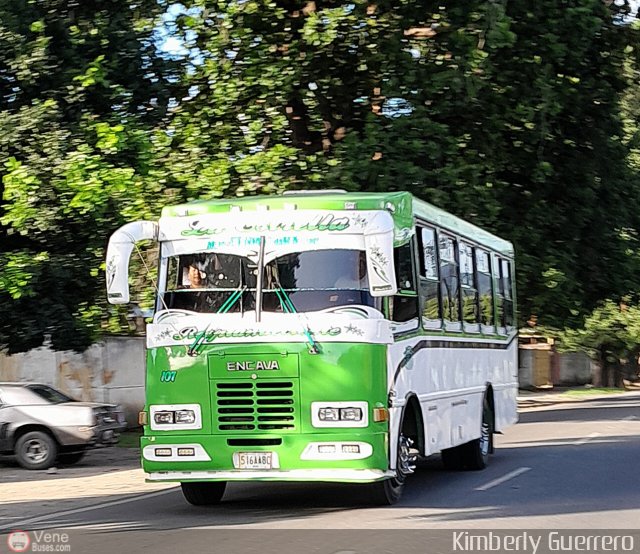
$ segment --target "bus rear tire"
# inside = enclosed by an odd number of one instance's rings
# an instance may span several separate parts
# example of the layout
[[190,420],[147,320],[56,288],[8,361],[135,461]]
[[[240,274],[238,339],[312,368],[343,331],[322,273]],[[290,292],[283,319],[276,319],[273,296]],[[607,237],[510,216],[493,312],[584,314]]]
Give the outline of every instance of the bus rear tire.
[[181,485],[183,496],[190,504],[197,506],[203,506],[219,504],[224,494],[227,482],[182,482]]
[[493,412],[486,397],[483,403],[483,408],[480,438],[471,441],[458,446],[443,450],[441,456],[444,467],[448,470],[480,470],[486,468],[489,462],[489,456],[493,451]]
[[483,411],[480,438],[471,441],[465,444],[462,456],[465,469],[472,470],[482,470],[488,466],[490,453],[493,451],[493,413],[490,404],[485,396],[483,404]]
[[463,454],[462,449],[468,445],[466,444],[455,447],[446,449],[441,452],[441,458],[444,466],[446,470],[453,471],[457,471],[463,469]]

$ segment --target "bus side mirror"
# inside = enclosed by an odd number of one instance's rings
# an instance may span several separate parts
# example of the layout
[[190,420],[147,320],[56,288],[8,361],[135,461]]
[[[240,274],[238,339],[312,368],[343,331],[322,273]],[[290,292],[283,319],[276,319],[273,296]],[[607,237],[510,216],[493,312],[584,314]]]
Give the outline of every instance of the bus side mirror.
[[367,271],[371,295],[375,297],[391,296],[397,294],[397,288],[394,263],[393,247],[394,241],[394,225],[391,216],[386,212],[379,212],[375,217],[368,221],[365,233],[365,244],[367,260]]
[[112,304],[125,304],[130,301],[129,284],[129,264],[132,251],[136,242],[144,240],[158,240],[158,226],[155,222],[147,221],[138,221],[126,224],[113,233],[108,243],[106,262],[106,273],[107,295],[108,302]]

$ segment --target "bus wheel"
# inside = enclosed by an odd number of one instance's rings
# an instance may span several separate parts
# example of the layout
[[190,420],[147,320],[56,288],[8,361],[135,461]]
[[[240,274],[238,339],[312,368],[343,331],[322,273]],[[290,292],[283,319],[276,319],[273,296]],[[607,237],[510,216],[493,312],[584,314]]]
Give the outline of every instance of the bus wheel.
[[376,482],[370,485],[372,498],[373,503],[377,505],[393,505],[401,498],[407,477],[414,472],[417,455],[417,451],[412,448],[413,440],[405,436],[401,433],[398,438],[396,469],[396,475],[391,478]]
[[446,449],[441,452],[441,456],[444,467],[448,470],[481,470],[488,466],[489,458],[489,454],[493,452],[493,412],[486,398],[483,404],[483,411],[480,438],[471,441],[458,446]]
[[480,470],[486,468],[489,462],[489,456],[493,449],[493,412],[486,397],[483,404],[483,412],[480,437],[463,445],[465,448],[463,452],[463,464],[466,469],[473,470]]
[[198,506],[213,505],[220,503],[225,491],[226,486],[226,482],[182,482],[181,485],[183,496],[190,504]]
[[441,454],[441,458],[444,466],[447,470],[451,471],[455,471],[463,469],[463,455],[462,448],[467,447],[467,443],[459,446],[442,450]]

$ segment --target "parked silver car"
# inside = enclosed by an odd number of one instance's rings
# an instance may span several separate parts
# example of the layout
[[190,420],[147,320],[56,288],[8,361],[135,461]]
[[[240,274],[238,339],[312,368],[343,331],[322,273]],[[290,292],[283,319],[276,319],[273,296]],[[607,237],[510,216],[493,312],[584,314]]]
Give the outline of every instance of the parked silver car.
[[120,433],[126,426],[124,414],[118,406],[102,403],[80,402],[47,385],[32,383],[0,383],[0,454],[14,454],[19,464],[28,469],[46,469],[57,463],[65,465],[78,462],[84,455],[88,448],[116,444]]

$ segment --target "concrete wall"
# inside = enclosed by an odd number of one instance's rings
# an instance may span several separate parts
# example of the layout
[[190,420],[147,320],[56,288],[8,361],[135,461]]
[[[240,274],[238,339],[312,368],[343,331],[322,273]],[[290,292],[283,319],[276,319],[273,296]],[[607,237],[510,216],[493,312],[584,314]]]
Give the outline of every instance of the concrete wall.
[[144,337],[113,337],[91,347],[83,353],[67,352],[55,352],[45,347],[10,356],[0,353],[0,381],[12,381],[38,382],[51,385],[80,400],[112,403],[119,404],[124,408],[129,426],[137,426],[137,413],[144,406],[145,341]]
[[559,374],[557,380],[554,384],[562,386],[577,385],[583,385],[588,383],[592,383],[593,367],[594,362],[584,353],[565,353],[561,354],[555,354],[559,359]]
[[[596,372],[593,361],[585,354],[580,352],[570,353],[560,353],[550,350],[546,351],[523,347],[519,348],[519,387],[524,389],[548,386],[578,386],[593,383],[593,376]],[[548,355],[548,362],[544,364],[544,355]]]

